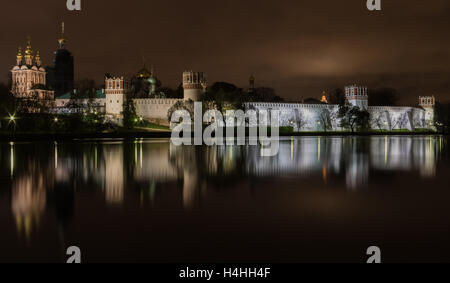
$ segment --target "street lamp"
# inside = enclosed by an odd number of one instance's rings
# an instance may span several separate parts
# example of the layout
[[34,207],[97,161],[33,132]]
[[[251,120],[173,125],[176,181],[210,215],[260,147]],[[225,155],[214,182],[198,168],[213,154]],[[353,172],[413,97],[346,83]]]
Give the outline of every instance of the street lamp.
[[14,115],[10,115],[8,119],[9,119],[9,123],[15,123],[16,119]]

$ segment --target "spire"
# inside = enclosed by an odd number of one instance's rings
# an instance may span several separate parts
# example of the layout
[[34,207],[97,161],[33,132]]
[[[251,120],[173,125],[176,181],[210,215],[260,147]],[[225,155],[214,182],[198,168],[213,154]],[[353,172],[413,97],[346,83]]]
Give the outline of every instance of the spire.
[[67,41],[65,37],[65,24],[66,23],[62,22],[61,29],[61,35],[59,39],[58,38],[59,47],[60,49],[64,49],[66,45]]
[[252,74],[249,79],[249,92],[253,92],[255,88],[255,78],[253,74]]
[[22,53],[22,47],[20,46],[18,47],[17,62],[17,66],[20,66],[22,63],[23,56]]
[[40,53],[38,50],[35,57],[35,61],[38,68],[39,67],[41,66],[41,62]]
[[33,56],[33,52],[31,44],[31,39],[32,38],[28,37],[27,42],[27,46],[25,52],[25,64],[32,66]]
[[33,54],[33,52],[31,44],[31,39],[28,35],[27,40],[27,46],[25,52],[26,57],[28,54],[28,56]]

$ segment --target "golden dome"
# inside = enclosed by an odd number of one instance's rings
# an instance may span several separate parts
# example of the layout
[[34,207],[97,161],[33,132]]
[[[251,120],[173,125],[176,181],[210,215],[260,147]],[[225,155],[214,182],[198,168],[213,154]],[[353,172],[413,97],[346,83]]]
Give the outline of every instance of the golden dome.
[[20,45],[18,49],[17,59],[20,60],[23,58],[22,52],[22,48]]
[[25,51],[25,55],[30,56],[34,53],[33,52],[31,45],[31,41],[29,37],[27,43],[27,47]]
[[326,93],[327,92],[323,91],[321,101],[323,103],[328,103]]
[[36,64],[37,62],[38,67],[39,67],[41,63],[40,53],[38,50],[36,53],[35,60]]

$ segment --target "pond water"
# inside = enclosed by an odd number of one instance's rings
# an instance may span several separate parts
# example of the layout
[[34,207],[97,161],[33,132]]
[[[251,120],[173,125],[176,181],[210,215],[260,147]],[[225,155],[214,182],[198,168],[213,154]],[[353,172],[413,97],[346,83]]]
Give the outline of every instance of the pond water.
[[381,247],[383,262],[410,261],[450,261],[450,163],[447,138],[440,136],[399,136],[337,137],[304,137],[282,138],[279,154],[273,157],[261,157],[259,146],[174,146],[166,139],[52,141],[28,143],[1,143],[0,148],[0,262],[65,262],[67,246],[80,246],[83,262],[334,262],[366,262],[366,248],[373,245]]

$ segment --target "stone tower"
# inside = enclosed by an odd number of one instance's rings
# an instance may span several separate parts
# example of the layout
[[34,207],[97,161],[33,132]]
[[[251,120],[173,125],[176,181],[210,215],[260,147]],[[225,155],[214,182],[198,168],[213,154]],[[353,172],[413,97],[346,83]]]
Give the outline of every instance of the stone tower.
[[434,109],[435,103],[435,97],[433,96],[420,96],[419,99],[419,105],[424,108],[425,112],[425,124],[426,128],[430,128],[434,129],[435,124],[434,126],[435,113]]
[[105,84],[106,106],[106,114],[113,117],[119,118],[122,114],[123,110],[123,106],[125,98],[125,94],[128,87],[127,83],[125,82],[123,77],[118,78],[114,77],[105,77]]
[[200,101],[203,94],[205,93],[207,85],[206,74],[202,72],[185,71],[183,74],[183,82],[184,96],[184,100]]
[[352,86],[346,86],[345,89],[345,95],[346,99],[352,106],[356,106],[360,108],[362,110],[367,110],[368,108],[368,91],[367,87],[360,86],[354,85],[350,85]]

